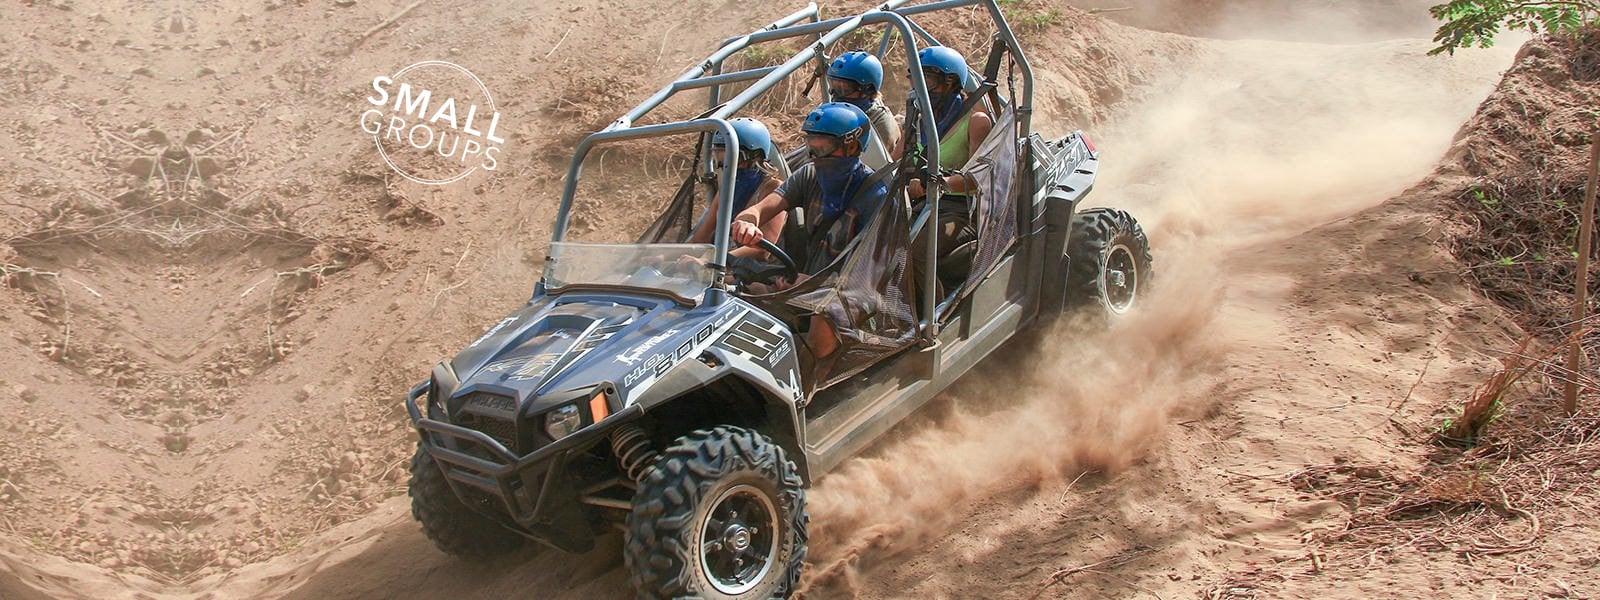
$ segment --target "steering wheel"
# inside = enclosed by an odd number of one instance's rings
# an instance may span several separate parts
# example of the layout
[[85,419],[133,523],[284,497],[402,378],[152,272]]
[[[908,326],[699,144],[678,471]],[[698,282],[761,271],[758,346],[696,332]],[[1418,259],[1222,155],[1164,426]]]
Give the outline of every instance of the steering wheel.
[[783,266],[783,273],[791,282],[798,278],[799,270],[795,261],[783,250],[771,241],[766,239],[761,239],[755,246],[767,252],[774,257],[778,259]]
[[730,255],[730,263],[731,273],[736,280],[749,284],[767,281],[776,276],[785,276],[791,281],[798,279],[799,269],[793,259],[777,245],[764,239],[751,246],[762,249],[778,259],[781,264],[775,265],[748,257],[734,257]]

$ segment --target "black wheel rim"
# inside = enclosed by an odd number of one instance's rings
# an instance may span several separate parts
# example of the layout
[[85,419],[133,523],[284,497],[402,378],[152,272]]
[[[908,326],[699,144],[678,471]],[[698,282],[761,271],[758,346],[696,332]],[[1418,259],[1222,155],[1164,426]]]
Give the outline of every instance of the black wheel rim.
[[777,512],[770,496],[752,485],[740,484],[726,489],[713,502],[700,531],[700,549],[702,570],[707,580],[718,592],[728,595],[738,595],[754,589],[771,572],[778,546],[778,527]]
[[1107,255],[1105,264],[1101,274],[1101,287],[1102,295],[1109,310],[1116,314],[1126,313],[1134,304],[1140,276],[1137,263],[1132,252],[1127,246],[1119,244],[1111,248]]

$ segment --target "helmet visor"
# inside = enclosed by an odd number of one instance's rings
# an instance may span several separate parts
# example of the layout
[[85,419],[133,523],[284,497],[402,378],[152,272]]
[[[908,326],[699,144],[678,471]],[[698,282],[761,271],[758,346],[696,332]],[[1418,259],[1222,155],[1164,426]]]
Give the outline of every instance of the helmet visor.
[[933,67],[923,67],[922,72],[923,76],[930,88],[938,89],[942,89],[951,84],[951,80],[957,77]]
[[844,142],[840,137],[826,134],[808,133],[804,137],[810,156],[814,158],[819,158],[831,156],[843,148]]
[[864,87],[853,81],[837,77],[828,77],[827,82],[833,98],[852,97],[863,93],[866,91]]

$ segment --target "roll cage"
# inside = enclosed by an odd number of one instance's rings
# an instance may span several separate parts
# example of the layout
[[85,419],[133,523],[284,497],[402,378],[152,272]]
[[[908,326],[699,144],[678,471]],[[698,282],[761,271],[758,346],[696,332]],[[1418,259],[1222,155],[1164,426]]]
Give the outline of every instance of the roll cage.
[[[875,55],[886,56],[892,44],[900,43],[908,63],[908,89],[902,135],[907,151],[920,150],[914,175],[925,180],[938,176],[939,146],[926,83],[917,54],[926,45],[942,45],[939,40],[908,17],[964,7],[978,7],[986,11],[996,28],[990,59],[991,71],[999,52],[1010,53],[1015,78],[1020,70],[1021,91],[1011,90],[1016,137],[1012,142],[1022,146],[1030,131],[1034,80],[1032,68],[996,0],[948,0],[912,5],[912,0],[891,0],[866,13],[823,20],[815,2],[752,33],[725,39],[717,50],[602,130],[584,138],[577,144],[564,184],[551,241],[564,241],[585,159],[599,145],[630,140],[699,133],[702,141],[719,132],[735,147],[739,137],[728,121],[745,107],[809,65],[821,76],[831,58],[828,50],[851,33],[870,25],[885,25]],[[812,41],[781,64],[724,72],[725,63],[739,52],[758,45],[810,36]],[[707,111],[695,118],[645,125],[635,125],[681,93],[708,89]],[[919,337],[929,343],[937,337],[940,299],[934,285],[923,285],[916,299]],[[725,273],[730,242],[729,225],[733,217],[731,202],[719,203],[714,240],[715,269]],[[718,195],[725,198],[733,196],[735,163],[728,161],[721,166]],[[940,253],[932,227],[917,227],[918,235],[927,235],[926,256],[909,258],[934,263]],[[926,186],[929,200],[915,222],[920,226],[937,209],[942,190],[937,186]],[[704,302],[718,305],[729,296],[719,277]],[[710,181],[709,144],[700,143],[702,180]],[[724,86],[754,81],[724,101]],[[977,85],[996,75],[974,71],[970,79]],[[1025,210],[1031,204],[1012,198]],[[1020,214],[1019,221],[1032,218],[1030,214]],[[1028,157],[1018,156],[1019,165]]]

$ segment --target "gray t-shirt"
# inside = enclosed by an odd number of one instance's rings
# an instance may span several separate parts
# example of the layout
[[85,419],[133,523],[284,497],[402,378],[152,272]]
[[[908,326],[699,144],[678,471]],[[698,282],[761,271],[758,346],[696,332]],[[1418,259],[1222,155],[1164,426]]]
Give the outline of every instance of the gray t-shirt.
[[[857,193],[861,185],[865,185],[873,172],[860,164],[851,179],[852,185],[837,191],[844,196],[845,205],[828,230],[817,238],[817,245],[803,250],[806,255],[793,257],[804,262],[801,267],[804,272],[813,273],[830,263],[861,230],[876,212],[887,196],[887,184],[881,181],[865,192]],[[805,235],[811,235],[811,231],[825,220],[824,194],[813,164],[808,163],[797,170],[774,191],[784,198],[788,207],[802,207],[805,212]],[[794,240],[784,240],[786,248],[795,249]]]

